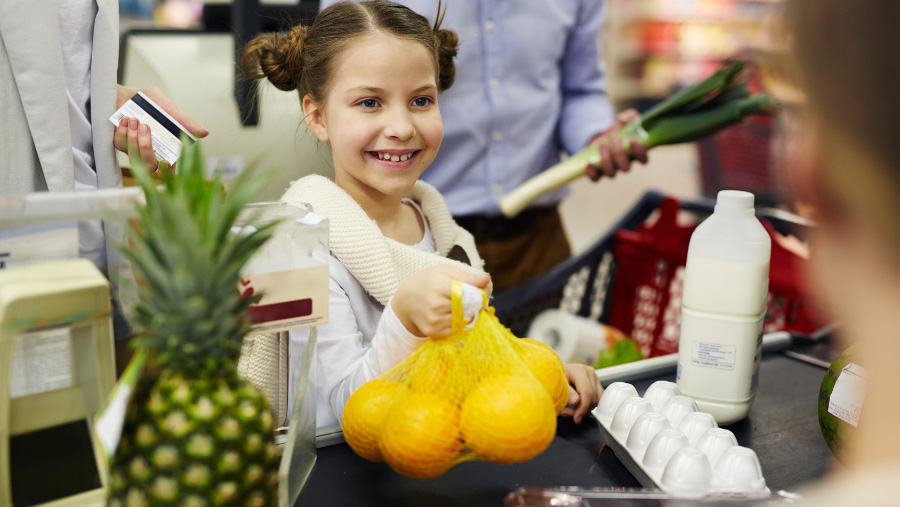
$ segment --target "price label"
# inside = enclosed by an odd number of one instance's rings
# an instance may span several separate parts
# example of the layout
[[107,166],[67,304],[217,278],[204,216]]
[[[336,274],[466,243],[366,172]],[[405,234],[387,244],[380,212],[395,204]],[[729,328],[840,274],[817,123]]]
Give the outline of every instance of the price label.
[[65,327],[17,335],[13,341],[12,366],[10,372],[10,398],[19,398],[34,394],[70,387],[72,383],[71,344],[71,331],[69,327]]
[[838,418],[856,427],[859,422],[859,418],[865,397],[867,388],[866,372],[863,367],[851,362],[843,368],[835,384],[829,401],[828,412]]

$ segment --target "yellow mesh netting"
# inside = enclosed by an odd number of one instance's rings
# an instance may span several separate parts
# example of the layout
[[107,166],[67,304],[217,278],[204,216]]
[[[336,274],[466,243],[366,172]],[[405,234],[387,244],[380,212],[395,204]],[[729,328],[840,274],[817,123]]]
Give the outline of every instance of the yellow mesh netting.
[[556,417],[565,406],[569,391],[562,362],[551,348],[535,340],[517,338],[496,319],[493,308],[481,308],[474,326],[467,330],[462,311],[462,284],[453,282],[453,332],[450,336],[429,338],[419,349],[382,376],[365,384],[352,394],[343,411],[342,425],[346,441],[357,454],[372,461],[384,461],[398,473],[415,478],[436,477],[461,461],[480,459],[500,463],[524,462],[540,454],[552,442],[556,428]]

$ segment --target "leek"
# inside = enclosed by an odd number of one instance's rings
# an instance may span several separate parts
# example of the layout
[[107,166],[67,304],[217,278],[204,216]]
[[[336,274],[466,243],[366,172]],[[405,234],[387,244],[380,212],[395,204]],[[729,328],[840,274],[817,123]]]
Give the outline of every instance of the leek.
[[[744,66],[739,62],[726,62],[722,68],[700,83],[684,88],[644,113],[637,119],[622,127],[616,134],[628,153],[632,139],[648,149],[656,146],[697,141],[741,121],[747,116],[761,114],[773,114],[779,104],[765,92],[751,95],[744,82],[735,84],[734,80]],[[601,157],[597,144],[592,144],[558,164],[533,177],[500,200],[501,212],[508,217],[513,217],[541,195],[565,185],[585,174],[587,166],[600,164]]]

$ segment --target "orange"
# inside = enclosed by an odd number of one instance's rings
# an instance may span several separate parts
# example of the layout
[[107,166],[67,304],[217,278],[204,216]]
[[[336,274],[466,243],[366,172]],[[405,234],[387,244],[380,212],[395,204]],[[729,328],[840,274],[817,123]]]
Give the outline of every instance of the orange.
[[407,376],[410,388],[418,392],[422,392],[440,395],[448,393],[450,377],[450,373],[453,367],[452,358],[445,353],[430,353],[432,354],[422,355],[416,363],[412,365],[408,371]]
[[471,392],[463,404],[460,421],[460,432],[470,449],[487,460],[499,463],[515,463],[529,460],[541,453],[553,440],[556,429],[556,415],[553,402],[544,388],[531,375],[497,375],[482,383]]
[[432,394],[412,391],[409,395],[398,401],[390,410],[381,429],[380,445],[382,454],[389,466],[397,472],[410,477],[423,479],[436,477],[444,473],[460,459],[464,448],[459,433],[459,410],[452,404]]
[[379,462],[384,461],[378,443],[378,433],[381,425],[395,399],[409,389],[399,383],[386,380],[376,379],[364,384],[351,395],[344,408],[342,416],[342,428],[346,442],[360,456],[371,461]]
[[565,373],[564,367],[557,353],[550,347],[544,343],[534,339],[524,338],[519,341],[517,349],[520,358],[528,367],[531,372],[551,396],[557,415],[561,412],[566,405],[569,395],[569,385]]

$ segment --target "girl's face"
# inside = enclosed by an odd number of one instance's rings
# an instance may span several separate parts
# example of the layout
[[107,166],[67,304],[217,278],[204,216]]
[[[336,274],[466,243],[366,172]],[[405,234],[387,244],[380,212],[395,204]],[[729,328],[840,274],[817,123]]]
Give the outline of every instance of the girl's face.
[[361,38],[336,57],[324,104],[317,104],[308,96],[304,98],[304,108],[309,128],[321,140],[331,144],[335,170],[335,182],[359,201],[374,202],[387,197],[398,198],[407,193],[435,157],[443,137],[443,125],[437,102],[436,70],[432,55],[423,44],[379,33]]

